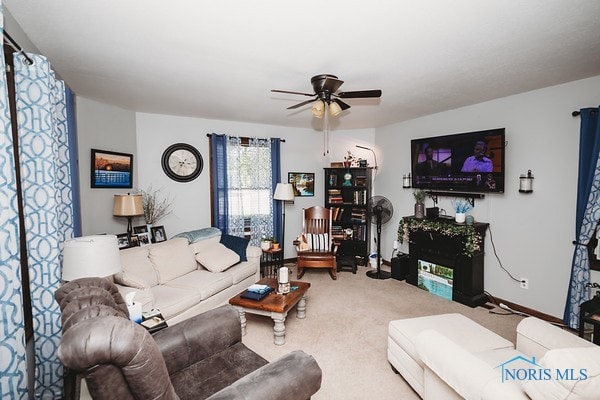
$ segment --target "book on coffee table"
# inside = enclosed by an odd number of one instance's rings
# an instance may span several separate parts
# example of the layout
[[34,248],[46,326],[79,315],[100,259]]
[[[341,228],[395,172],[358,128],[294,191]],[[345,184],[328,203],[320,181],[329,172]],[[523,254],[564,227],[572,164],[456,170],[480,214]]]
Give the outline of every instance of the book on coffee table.
[[241,295],[242,298],[254,300],[258,301],[261,300],[274,290],[272,287],[269,287],[265,289],[257,292],[258,291],[247,290],[243,293]]

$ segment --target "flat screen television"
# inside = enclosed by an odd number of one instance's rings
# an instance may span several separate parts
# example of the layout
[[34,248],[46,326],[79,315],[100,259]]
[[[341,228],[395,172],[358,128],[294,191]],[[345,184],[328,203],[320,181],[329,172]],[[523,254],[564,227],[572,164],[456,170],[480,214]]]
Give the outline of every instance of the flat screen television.
[[434,191],[449,191],[483,193],[504,192],[505,176],[505,128],[425,138],[411,140],[411,163],[412,187],[422,189]]

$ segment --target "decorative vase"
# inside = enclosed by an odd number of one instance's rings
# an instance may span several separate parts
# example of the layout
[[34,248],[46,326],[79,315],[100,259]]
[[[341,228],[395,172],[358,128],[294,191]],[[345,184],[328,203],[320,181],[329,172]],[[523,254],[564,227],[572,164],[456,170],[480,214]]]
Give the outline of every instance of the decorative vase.
[[279,248],[279,243],[274,243],[273,242],[272,247],[274,250],[278,250]]
[[351,167],[351,162],[349,161],[344,161],[343,164],[345,168],[347,168]]
[[423,203],[415,203],[414,210],[414,212],[415,218],[422,219],[425,217],[425,204]]
[[467,215],[465,221],[467,226],[468,225],[473,225],[474,221],[474,217],[471,215]]
[[261,249],[264,251],[268,251],[271,247],[271,242],[269,241],[262,241],[260,244]]
[[152,234],[152,230],[153,224],[149,223],[151,224],[146,223],[146,227],[148,235],[148,240],[152,243],[154,243],[154,239]]
[[458,223],[465,223],[466,217],[466,213],[456,213],[455,218],[455,222]]

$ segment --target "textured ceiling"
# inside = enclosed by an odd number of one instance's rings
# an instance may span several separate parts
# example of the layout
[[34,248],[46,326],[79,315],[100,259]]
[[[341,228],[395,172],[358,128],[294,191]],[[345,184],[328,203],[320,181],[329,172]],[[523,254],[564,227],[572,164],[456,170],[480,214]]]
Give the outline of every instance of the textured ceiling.
[[537,0],[517,1],[495,0],[416,0],[410,1],[306,0],[302,1],[260,0],[255,1],[129,0],[82,1],[78,0],[3,0],[5,6],[34,43],[77,95],[136,111],[320,129],[321,120],[313,119],[309,105],[292,111],[285,108],[308,98],[301,96],[271,93],[270,88],[311,93],[310,77],[324,73],[333,74],[345,81],[340,90],[382,89],[381,99],[348,99],[351,108],[333,120],[334,129],[372,128],[492,99],[600,74],[600,0]]

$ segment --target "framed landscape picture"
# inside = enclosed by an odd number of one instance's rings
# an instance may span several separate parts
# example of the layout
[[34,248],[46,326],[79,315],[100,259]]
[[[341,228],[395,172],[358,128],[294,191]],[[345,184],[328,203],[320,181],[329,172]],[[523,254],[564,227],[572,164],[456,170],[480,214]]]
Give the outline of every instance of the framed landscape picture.
[[133,170],[133,154],[115,152],[95,149],[91,149],[91,188],[132,188]]
[[288,182],[292,184],[295,196],[298,197],[303,197],[314,196],[314,181],[315,175],[314,173],[292,172],[288,172]]

